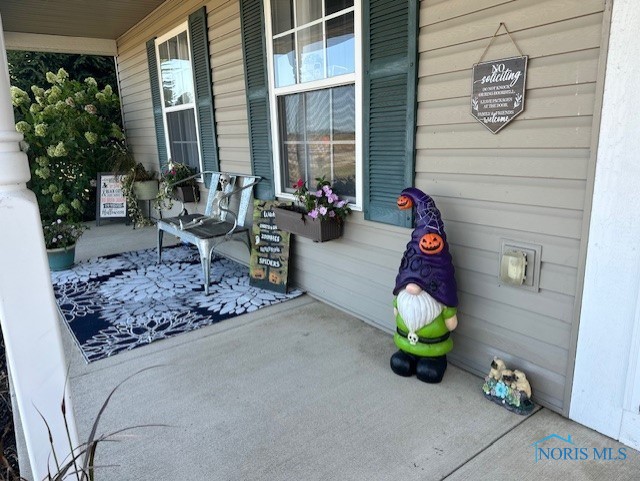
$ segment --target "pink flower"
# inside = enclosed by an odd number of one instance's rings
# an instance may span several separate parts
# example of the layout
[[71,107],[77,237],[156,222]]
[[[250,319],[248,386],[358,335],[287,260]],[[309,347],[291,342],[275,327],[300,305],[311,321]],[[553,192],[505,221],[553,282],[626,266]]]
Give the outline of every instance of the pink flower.
[[301,179],[299,179],[292,187],[296,189],[299,189],[304,186],[304,181]]

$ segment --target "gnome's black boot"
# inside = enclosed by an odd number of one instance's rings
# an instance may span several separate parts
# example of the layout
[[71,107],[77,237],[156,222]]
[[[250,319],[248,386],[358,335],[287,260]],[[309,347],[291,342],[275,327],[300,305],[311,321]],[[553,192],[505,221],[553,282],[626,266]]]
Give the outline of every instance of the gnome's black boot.
[[422,381],[428,383],[440,383],[447,367],[447,361],[446,356],[440,356],[438,357],[427,357],[421,358],[417,361],[416,374],[417,378]]
[[391,356],[390,361],[390,365],[393,372],[398,375],[405,377],[409,377],[416,373],[416,361],[415,357],[409,354],[399,350]]

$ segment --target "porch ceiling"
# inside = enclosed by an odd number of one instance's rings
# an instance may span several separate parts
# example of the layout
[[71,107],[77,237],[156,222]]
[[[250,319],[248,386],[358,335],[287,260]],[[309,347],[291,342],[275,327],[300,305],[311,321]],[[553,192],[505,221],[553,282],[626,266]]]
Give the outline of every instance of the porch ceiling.
[[115,40],[166,0],[5,0],[0,0],[0,10],[4,31],[9,32],[56,35],[61,36],[94,38]]

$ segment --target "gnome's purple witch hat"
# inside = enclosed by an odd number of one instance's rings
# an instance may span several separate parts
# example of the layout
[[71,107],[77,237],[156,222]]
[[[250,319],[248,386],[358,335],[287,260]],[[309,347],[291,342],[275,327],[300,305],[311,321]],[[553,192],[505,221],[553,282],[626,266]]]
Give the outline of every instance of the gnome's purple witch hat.
[[[403,190],[400,195],[410,199],[416,211],[416,226],[404,253],[396,280],[394,296],[409,283],[417,284],[439,302],[449,307],[454,307],[458,305],[457,287],[454,275],[454,269],[440,212],[437,208],[433,199],[419,189],[411,187]],[[443,246],[437,253],[425,253],[420,248],[420,243],[427,234],[438,234],[442,240]]]

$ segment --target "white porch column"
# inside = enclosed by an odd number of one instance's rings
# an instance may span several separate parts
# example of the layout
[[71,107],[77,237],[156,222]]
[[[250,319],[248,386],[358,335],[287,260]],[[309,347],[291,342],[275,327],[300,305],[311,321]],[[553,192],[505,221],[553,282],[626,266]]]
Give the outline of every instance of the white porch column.
[[[45,417],[51,429],[57,456],[60,461],[69,454],[70,450],[60,408],[66,379],[66,368],[58,320],[58,315],[53,294],[37,202],[34,194],[25,187],[30,177],[27,156],[18,149],[22,134],[15,132],[7,62],[2,26],[0,17],[0,275],[0,321],[5,342],[6,352],[27,446],[34,481],[46,477],[51,448],[46,427],[36,409]],[[72,442],[78,444],[72,406],[67,392],[65,396]]]
[[[640,22],[640,2],[636,0],[614,0],[599,140],[583,293],[570,413],[572,419],[616,439],[620,438],[625,408],[625,393],[627,381],[635,375],[630,370],[635,366],[640,338],[640,247],[640,224],[638,215],[640,211],[640,115],[640,38],[637,33]],[[636,432],[640,432],[640,419],[637,405],[628,407],[636,417]]]

